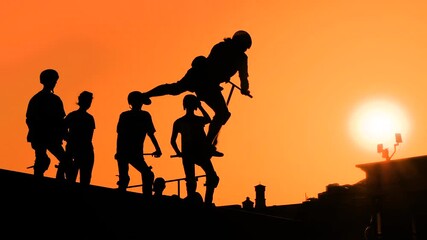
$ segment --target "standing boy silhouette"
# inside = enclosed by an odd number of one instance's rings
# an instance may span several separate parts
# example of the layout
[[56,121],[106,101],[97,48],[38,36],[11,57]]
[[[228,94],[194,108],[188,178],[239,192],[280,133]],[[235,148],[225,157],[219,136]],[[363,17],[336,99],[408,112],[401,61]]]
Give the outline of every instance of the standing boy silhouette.
[[122,191],[126,191],[130,180],[128,173],[129,169],[129,164],[141,173],[142,177],[142,194],[147,197],[152,197],[152,189],[154,178],[154,174],[151,169],[151,166],[148,166],[144,158],[144,142],[147,135],[152,142],[156,150],[151,155],[157,158],[162,155],[161,149],[155,136],[155,128],[150,113],[141,109],[143,104],[147,105],[151,103],[150,99],[146,98],[140,91],[134,91],[128,94],[128,102],[131,109],[120,114],[119,120],[117,126],[117,142],[115,158],[117,161],[119,174],[118,189]]
[[59,78],[58,72],[53,69],[46,69],[40,73],[40,82],[43,86],[43,89],[34,95],[29,102],[26,113],[26,123],[28,127],[27,141],[31,143],[31,147],[35,150],[34,176],[43,177],[45,172],[49,167],[51,161],[46,151],[48,151],[58,159],[59,163],[57,171],[56,178],[60,180],[64,180],[70,176],[71,159],[68,158],[62,145],[66,130],[64,122],[65,112],[62,99],[53,92]]
[[74,161],[71,168],[71,181],[75,182],[78,174],[80,178],[80,183],[86,185],[90,185],[94,163],[94,150],[92,140],[95,127],[95,121],[93,116],[89,113],[87,111],[91,106],[93,98],[93,93],[84,90],[78,97],[78,102],[79,108],[76,110],[69,113],[65,118],[65,122],[67,130],[66,141],[67,141],[66,148],[67,155]]
[[[175,156],[182,157],[182,162],[186,179],[187,198],[197,198],[197,180],[195,174],[195,165],[200,166],[206,174],[205,206],[211,206],[213,203],[213,198],[214,190],[217,186],[219,182],[219,177],[218,177],[211,161],[210,146],[204,130],[205,125],[211,123],[211,118],[202,106],[200,102],[195,95],[189,94],[184,97],[183,102],[183,107],[186,112],[185,115],[179,118],[174,123],[171,138],[171,144],[177,155]],[[181,148],[178,147],[177,140],[179,133],[181,138]],[[198,116],[193,113],[198,109],[202,112],[203,116]]]

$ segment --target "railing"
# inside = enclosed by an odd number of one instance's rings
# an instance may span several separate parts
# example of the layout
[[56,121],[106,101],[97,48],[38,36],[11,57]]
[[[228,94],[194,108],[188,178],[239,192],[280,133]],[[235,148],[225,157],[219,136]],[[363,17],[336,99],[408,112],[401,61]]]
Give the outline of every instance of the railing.
[[[178,197],[182,197],[180,195],[181,188],[180,185],[181,181],[183,181],[187,178],[180,178],[176,179],[166,180],[165,183],[176,182],[177,182],[177,193]],[[132,185],[127,187],[127,188],[142,187],[143,185],[144,184],[139,184],[137,185]],[[206,177],[206,175],[198,175],[200,176],[196,176],[196,181],[198,181],[198,179],[202,177]]]

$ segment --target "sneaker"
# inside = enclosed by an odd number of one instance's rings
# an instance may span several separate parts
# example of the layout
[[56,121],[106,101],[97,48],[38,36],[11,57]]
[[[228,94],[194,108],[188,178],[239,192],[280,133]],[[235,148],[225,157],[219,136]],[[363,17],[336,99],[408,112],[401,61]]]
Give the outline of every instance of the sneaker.
[[204,207],[207,209],[212,209],[216,208],[216,205],[213,203],[204,203]]
[[225,154],[216,150],[215,149],[212,153],[212,156],[217,157],[223,157],[224,155]]
[[211,151],[211,155],[215,157],[222,157],[225,155],[221,152],[217,151],[215,146],[213,145],[212,144],[210,151]]
[[151,99],[146,95],[148,94],[142,93],[140,95],[142,103],[145,105],[150,105],[151,103]]

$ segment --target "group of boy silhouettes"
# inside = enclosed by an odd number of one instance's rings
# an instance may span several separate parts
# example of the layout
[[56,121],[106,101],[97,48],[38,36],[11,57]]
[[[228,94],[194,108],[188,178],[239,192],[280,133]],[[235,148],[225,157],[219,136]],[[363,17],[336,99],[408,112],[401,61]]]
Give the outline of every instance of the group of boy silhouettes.
[[[183,105],[185,114],[174,122],[170,142],[176,154],[175,157],[181,157],[186,180],[187,198],[197,197],[197,179],[195,175],[195,165],[200,166],[206,174],[206,188],[204,202],[207,206],[213,205],[213,199],[214,189],[218,186],[219,178],[210,159],[215,156],[220,157],[224,155],[216,149],[217,139],[221,126],[225,124],[231,115],[222,93],[223,88],[219,84],[230,82],[230,78],[238,72],[240,80],[240,90],[242,94],[250,96],[248,77],[248,68],[246,50],[250,48],[252,44],[251,36],[245,31],[239,29],[231,38],[227,38],[213,46],[208,56],[198,56],[192,62],[191,67],[180,81],[160,85],[146,92],[135,91],[129,92],[127,99],[131,109],[121,113],[117,125],[117,137],[115,158],[118,165],[119,179],[117,183],[119,191],[127,191],[130,178],[128,173],[130,164],[141,173],[142,181],[142,195],[150,198],[153,194],[153,187],[155,176],[151,167],[144,160],[144,142],[147,135],[155,147],[155,151],[151,155],[157,158],[162,157],[162,152],[155,135],[156,130],[150,113],[142,109],[143,105],[151,105],[151,98],[164,95],[178,95],[185,92],[191,92],[183,97]],[[29,102],[26,115],[26,122],[28,130],[27,140],[35,151],[34,176],[43,177],[51,162],[47,150],[58,159],[56,179],[76,182],[79,174],[81,184],[90,185],[92,172],[94,164],[94,149],[92,143],[92,139],[95,128],[95,121],[93,116],[87,112],[92,103],[93,93],[84,90],[78,97],[78,109],[66,114],[61,99],[53,92],[60,75],[53,69],[46,69],[40,73],[40,79],[43,89],[33,96]],[[215,112],[212,119],[202,106],[201,102],[205,103]],[[198,109],[203,116],[194,114]],[[180,145],[177,141],[179,134],[181,139]],[[208,125],[208,133],[203,129]],[[66,141],[65,149],[61,145]]]

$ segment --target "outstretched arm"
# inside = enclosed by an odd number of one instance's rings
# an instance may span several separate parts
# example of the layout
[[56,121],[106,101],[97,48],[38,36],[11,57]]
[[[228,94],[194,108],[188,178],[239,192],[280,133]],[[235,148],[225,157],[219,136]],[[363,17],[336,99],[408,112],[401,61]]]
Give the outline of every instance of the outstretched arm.
[[251,95],[249,89],[249,82],[247,77],[243,78],[240,78],[240,86],[241,86],[240,88],[241,94],[249,96]]
[[249,86],[248,75],[249,77],[248,70],[248,60],[246,54],[245,56],[240,67],[239,68],[240,87],[240,90],[243,95],[247,95],[250,96]]

